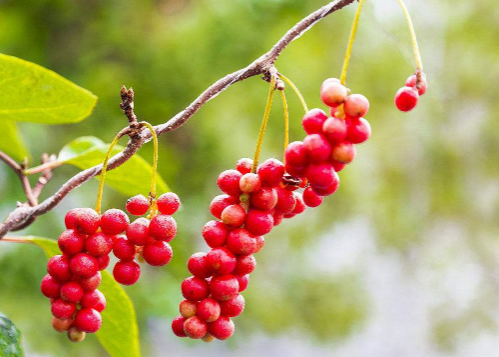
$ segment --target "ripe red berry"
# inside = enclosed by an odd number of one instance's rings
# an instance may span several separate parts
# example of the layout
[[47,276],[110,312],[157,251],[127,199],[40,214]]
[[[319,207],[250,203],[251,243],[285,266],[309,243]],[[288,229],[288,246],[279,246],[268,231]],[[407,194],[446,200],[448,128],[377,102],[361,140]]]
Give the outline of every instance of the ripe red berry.
[[181,316],[177,316],[172,322],[172,330],[176,336],[181,337],[187,337],[187,336],[184,331],[184,322],[187,319]]
[[221,215],[224,209],[229,206],[238,203],[237,199],[231,196],[227,195],[223,194],[225,195],[219,195],[217,196],[211,201],[210,206],[210,211],[213,216],[219,219],[221,218]]
[[84,308],[77,312],[74,323],[76,328],[82,331],[89,333],[94,333],[98,331],[102,324],[102,319],[101,314],[97,311],[93,309],[89,308]]
[[168,215],[160,214],[153,218],[150,223],[149,228],[149,233],[152,238],[159,240],[168,242],[172,240],[176,236],[177,232],[177,226],[176,222],[174,218]]
[[126,231],[126,235],[130,243],[131,243],[137,246],[143,246],[148,241],[149,237],[149,220],[145,218],[139,218],[129,225]]
[[236,170],[240,172],[242,174],[250,173],[252,169],[253,161],[252,159],[248,158],[243,158],[239,160],[236,165]]
[[334,173],[335,177],[335,179],[333,183],[329,186],[324,188],[314,187],[312,187],[314,191],[317,195],[323,196],[327,196],[332,194],[336,192],[339,186],[339,178],[337,175],[337,173]]
[[151,242],[148,242],[144,247],[142,254],[145,261],[149,264],[153,266],[163,266],[168,264],[172,260],[173,252],[171,246],[167,243],[163,241],[155,241]]
[[307,134],[321,133],[323,125],[327,118],[327,114],[321,109],[316,108],[310,110],[306,113],[302,119],[302,124],[304,129]]
[[315,188],[315,187],[324,188],[328,187],[336,180],[335,171],[330,163],[323,163],[321,164],[314,164],[309,166],[307,170],[307,178],[311,186]]
[[245,301],[244,297],[240,294],[238,294],[238,295],[231,299],[220,303],[221,311],[221,315],[229,317],[235,317],[240,315],[243,311],[245,307]]
[[100,217],[98,213],[94,210],[90,208],[76,208],[71,210],[66,214],[65,221],[66,227],[69,229],[75,229],[84,234],[89,235],[95,233],[99,227],[100,223]]
[[345,100],[344,107],[344,111],[346,115],[353,117],[362,117],[366,115],[369,109],[369,102],[366,97],[360,94],[352,94]]
[[188,270],[193,276],[201,278],[209,278],[212,274],[212,269],[206,258],[207,254],[202,252],[198,252],[193,254],[188,260],[187,265]]
[[299,141],[295,141],[290,143],[286,148],[284,155],[286,164],[297,167],[305,167],[308,163],[308,151],[303,142]]
[[232,196],[239,196],[241,192],[239,185],[239,182],[242,176],[240,172],[236,170],[231,169],[222,172],[219,176],[217,180],[217,184],[220,189],[225,193]]
[[96,232],[88,237],[85,242],[85,250],[90,254],[96,257],[102,255],[106,255],[110,253],[113,247],[113,239],[109,236],[101,232]]
[[198,303],[193,301],[187,300],[183,300],[179,305],[179,311],[183,318],[188,318],[196,315],[197,309],[197,305]]
[[303,178],[305,175],[306,170],[306,166],[302,167],[293,166],[287,162],[286,162],[285,167],[286,172],[292,176],[298,178]]
[[55,331],[60,332],[64,332],[68,330],[71,326],[73,324],[74,320],[73,318],[67,319],[59,319],[55,317],[53,317],[52,320],[52,325]]
[[247,173],[242,176],[239,182],[239,186],[240,190],[244,193],[250,193],[258,191],[261,187],[261,182],[260,178],[257,174],[251,173]]
[[213,298],[219,301],[224,301],[229,300],[237,295],[239,291],[239,285],[238,281],[236,277],[232,275],[222,275],[213,277],[210,283],[209,287],[211,294]]
[[262,236],[257,236],[255,239],[257,243],[257,246],[255,251],[254,254],[258,253],[263,247],[265,243],[265,238]]
[[340,162],[341,163],[347,164],[353,161],[356,155],[356,151],[354,146],[349,142],[345,141],[335,145],[332,150],[332,159],[333,159]]
[[87,292],[82,296],[80,304],[84,308],[90,308],[94,309],[99,312],[102,312],[106,307],[106,299],[104,295],[101,291],[97,290],[93,290],[95,291]]
[[317,207],[323,202],[324,198],[321,196],[317,195],[311,187],[308,187],[304,190],[303,195],[303,200],[305,204],[309,207]]
[[199,301],[207,297],[209,293],[209,287],[208,282],[204,279],[193,276],[185,279],[181,285],[182,296],[183,295],[185,299],[193,301]]
[[47,265],[47,270],[50,275],[57,280],[61,282],[64,282],[70,279],[72,274],[70,268],[70,260],[67,256],[63,255],[54,255],[49,261]]
[[53,316],[60,319],[67,319],[71,318],[76,311],[76,307],[75,303],[65,301],[61,298],[57,298],[52,302],[51,307],[51,311]]
[[227,248],[233,253],[237,255],[244,254],[242,255],[252,254],[256,249],[256,241],[253,235],[251,235],[245,228],[241,228],[230,232],[227,238]]
[[220,304],[215,299],[211,298],[206,298],[198,303],[196,315],[202,320],[206,322],[212,322],[216,320],[220,317],[220,309],[221,311]]
[[418,92],[414,89],[410,87],[401,87],[397,92],[394,99],[396,107],[401,111],[406,112],[412,110],[417,104],[419,97]]
[[76,276],[86,278],[90,277],[96,274],[99,269],[99,264],[96,258],[87,253],[80,253],[71,258],[70,265],[71,272]]
[[335,171],[338,172],[342,171],[346,165],[347,164],[342,163],[331,158],[330,163],[331,161],[331,165],[332,164]]
[[239,227],[244,223],[246,216],[246,212],[242,206],[238,204],[234,204],[227,207],[222,211],[221,218],[222,222],[227,225],[231,227],[235,227],[235,228]]
[[193,339],[199,339],[203,337],[207,332],[207,324],[198,317],[194,316],[189,318],[185,320],[184,325],[184,331],[187,336]]
[[[427,89],[427,84],[426,77],[423,73],[422,76],[422,78],[420,86],[420,88],[418,91],[418,93],[420,96],[425,94],[425,93]],[[417,76],[416,75],[412,75],[406,80],[405,85],[405,86],[410,87],[416,89],[415,86],[416,86]]]
[[235,256],[229,249],[222,247],[218,248],[214,248],[206,254],[206,261],[211,270],[215,273],[222,275],[231,273],[234,269],[236,265],[237,261]]
[[141,216],[145,214],[149,209],[149,201],[144,195],[140,194],[137,195],[132,197],[127,200],[126,205],[126,210],[131,214],[137,216]]
[[167,192],[160,196],[157,200],[157,206],[159,211],[163,214],[172,215],[179,209],[180,205],[180,200],[177,194],[176,194],[172,192]]
[[248,273],[247,275],[241,276],[236,276],[237,281],[238,279],[239,288],[239,292],[244,292],[249,284],[250,276]]
[[58,243],[59,247],[64,254],[71,256],[83,251],[85,243],[86,236],[78,231],[74,229],[70,229],[65,231],[60,235],[58,239]]
[[256,260],[254,256],[255,255],[250,254],[248,255],[242,255],[237,257],[237,262],[236,267],[233,271],[232,274],[237,276],[241,276],[252,273],[256,267]]
[[109,209],[102,215],[101,219],[101,223],[100,225],[103,232],[108,235],[111,236],[119,234],[125,231],[129,224],[129,219],[127,215],[122,211],[118,209]]
[[346,139],[347,133],[347,128],[346,121],[340,118],[332,117],[324,121],[323,130],[324,134],[329,141],[334,142],[340,142]]
[[269,233],[272,229],[274,225],[273,215],[270,212],[252,209],[249,210],[246,218],[245,227],[250,233],[256,236],[263,235]]
[[330,107],[335,107],[339,105],[344,103],[348,95],[346,87],[340,83],[336,82],[337,81],[326,80],[321,87],[320,95],[322,102],[326,105]]
[[347,140],[353,144],[359,144],[365,142],[371,135],[371,127],[368,121],[362,117],[358,119],[353,119],[349,122],[348,127],[348,131]]
[[72,342],[76,343],[81,342],[84,340],[86,335],[85,332],[79,330],[74,326],[73,326],[69,328],[67,333],[68,339]]
[[82,278],[78,281],[82,287],[84,291],[89,292],[87,291],[92,291],[98,288],[102,280],[102,276],[100,271],[98,271],[94,276],[87,278]]
[[235,325],[229,317],[221,315],[219,319],[213,322],[208,324],[208,331],[211,335],[220,340],[225,340],[229,338],[233,335],[235,329]]
[[211,220],[205,224],[202,230],[202,235],[207,243],[211,248],[218,247],[225,245],[228,232],[227,226],[223,223],[215,220]]
[[280,183],[284,174],[284,167],[283,163],[278,160],[271,158],[263,162],[258,168],[257,172],[261,180],[263,185],[274,186]]
[[273,225],[276,226],[277,226],[282,223],[282,221],[284,217],[284,213],[283,213],[279,211],[275,210],[272,215],[273,215],[273,221],[274,221]]
[[276,205],[278,201],[278,195],[276,190],[272,187],[263,187],[258,191],[251,195],[251,203],[253,207],[258,209],[265,210],[269,210],[273,209]]
[[286,214],[292,212],[296,204],[296,200],[292,192],[283,188],[278,187],[280,188],[277,189],[278,195],[278,201],[275,207],[276,210],[284,214]]
[[60,283],[50,275],[46,274],[42,280],[41,285],[41,290],[42,294],[48,298],[58,298],[60,295],[61,283]]
[[110,259],[109,255],[102,255],[96,258],[98,263],[99,268],[97,269],[102,270],[106,269],[109,265],[110,261]]
[[307,136],[306,136],[303,142],[306,149],[307,149],[309,158],[311,162],[315,162],[315,163],[327,161],[331,155],[331,149],[332,151],[331,145],[325,137],[324,135],[320,134],[312,134]]
[[75,303],[79,301],[82,297],[84,293],[84,291],[82,287],[78,282],[74,281],[69,281],[61,286],[60,293],[61,298],[66,301]]
[[295,214],[300,214],[304,212],[306,208],[302,195],[296,192],[293,192],[293,194],[296,200],[296,204],[292,212],[290,213],[297,215]]
[[119,236],[115,238],[112,248],[114,254],[118,259],[123,260],[133,260],[136,254],[136,249],[135,245],[130,242],[126,238],[122,236]]
[[119,260],[116,264],[113,270],[113,276],[117,282],[123,285],[132,285],[137,282],[140,276],[140,272],[141,270],[139,265],[134,261],[123,261]]

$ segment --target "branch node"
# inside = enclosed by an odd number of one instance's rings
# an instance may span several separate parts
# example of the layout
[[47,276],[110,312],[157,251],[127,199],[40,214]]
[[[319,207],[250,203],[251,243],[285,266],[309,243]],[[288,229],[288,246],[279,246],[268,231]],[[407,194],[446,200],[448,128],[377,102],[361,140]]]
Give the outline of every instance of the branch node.
[[120,104],[120,108],[121,108],[128,119],[130,128],[133,128],[137,127],[137,118],[134,112],[134,92],[131,86],[129,90],[123,85],[121,89],[120,93],[122,100]]

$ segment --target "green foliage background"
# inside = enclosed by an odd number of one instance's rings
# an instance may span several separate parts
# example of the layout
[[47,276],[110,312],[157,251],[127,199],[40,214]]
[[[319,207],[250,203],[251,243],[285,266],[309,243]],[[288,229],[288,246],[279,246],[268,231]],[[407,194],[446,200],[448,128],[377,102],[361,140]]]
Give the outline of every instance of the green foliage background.
[[[175,353],[209,353],[225,355],[244,350],[249,354],[279,356],[294,350],[318,355],[383,356],[402,351],[407,356],[469,355],[466,351],[495,351],[499,318],[498,304],[499,162],[499,95],[495,85],[499,79],[499,52],[497,48],[499,7],[492,1],[460,3],[447,0],[407,1],[417,31],[430,87],[415,111],[405,115],[393,108],[393,95],[413,69],[409,36],[396,0],[366,1],[350,67],[348,87],[369,97],[372,140],[358,148],[358,159],[342,173],[340,191],[323,205],[281,225],[268,236],[266,248],[258,257],[258,268],[245,295],[248,309],[236,320],[237,332],[232,341],[201,345],[172,337],[168,325],[177,312],[180,281],[188,275],[185,262],[190,253],[207,249],[200,236],[201,226],[209,219],[208,204],[217,191],[215,180],[220,171],[232,167],[239,158],[252,155],[268,86],[257,77],[235,85],[200,110],[184,127],[161,137],[159,170],[168,185],[182,197],[183,209],[176,215],[180,235],[173,241],[174,259],[168,267],[160,269],[145,268],[140,283],[127,289],[136,305],[144,356],[164,356]],[[118,107],[120,85],[132,86],[136,93],[136,114],[154,124],[160,124],[182,109],[212,82],[263,54],[294,23],[327,1],[264,0],[140,0],[122,1],[0,0],[0,52],[28,60],[53,70],[97,95],[99,102],[93,116],[79,124],[47,126],[28,123],[18,125],[35,165],[43,152],[56,153],[75,137],[93,135],[108,143],[127,122]],[[49,305],[38,289],[46,264],[43,253],[32,246],[0,244],[0,309],[21,329],[27,356],[106,356],[93,336],[76,346],[51,330]],[[321,106],[317,91],[324,78],[338,76],[354,10],[352,6],[325,19],[288,48],[279,59],[276,66],[299,86],[311,107]],[[69,195],[52,213],[42,216],[24,233],[56,238],[63,228],[63,214],[72,207],[94,205],[97,183],[91,181]],[[23,196],[16,176],[0,164],[0,213],[3,218]],[[283,141],[282,107],[276,100],[262,156],[280,158]],[[304,136],[300,124],[301,106],[290,91],[291,138],[298,141]],[[47,197],[78,170],[74,166],[60,167],[42,197]],[[109,189],[105,193],[105,207],[123,207],[126,197]],[[151,162],[152,144],[141,149],[139,154]]]

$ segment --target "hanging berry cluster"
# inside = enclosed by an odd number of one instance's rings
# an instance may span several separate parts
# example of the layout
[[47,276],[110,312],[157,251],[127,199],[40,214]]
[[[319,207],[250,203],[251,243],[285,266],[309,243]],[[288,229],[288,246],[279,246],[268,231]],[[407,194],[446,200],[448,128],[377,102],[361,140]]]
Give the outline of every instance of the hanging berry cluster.
[[426,76],[422,71],[418,70],[416,74],[410,76],[405,82],[405,86],[399,89],[396,94],[394,100],[397,107],[400,111],[406,112],[411,110],[415,108],[418,102],[420,96],[424,95],[427,89],[427,85]]

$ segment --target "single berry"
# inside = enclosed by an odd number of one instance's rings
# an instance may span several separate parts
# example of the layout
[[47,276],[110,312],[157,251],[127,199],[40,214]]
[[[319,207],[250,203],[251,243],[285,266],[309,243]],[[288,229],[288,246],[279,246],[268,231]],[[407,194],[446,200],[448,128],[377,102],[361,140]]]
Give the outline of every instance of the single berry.
[[340,83],[333,81],[327,80],[321,85],[320,95],[322,102],[326,105],[330,107],[336,107],[339,105],[344,103],[348,95],[346,87]]
[[418,92],[414,89],[410,87],[401,87],[397,92],[394,99],[396,107],[401,111],[406,112],[411,110],[417,105],[419,97]]
[[121,233],[125,231],[129,224],[129,219],[127,215],[121,210],[117,209],[109,209],[102,215],[101,220],[101,228],[104,233],[110,236],[116,235]]
[[144,195],[140,194],[137,195],[132,197],[127,200],[126,205],[126,210],[131,214],[137,216],[141,216],[145,214],[149,209],[149,201]]
[[163,194],[157,199],[157,206],[159,211],[163,214],[172,215],[179,209],[180,205],[180,200],[177,194],[176,194],[172,192],[168,192]]
[[78,282],[74,281],[69,281],[61,286],[60,293],[61,298],[66,301],[69,302],[75,303],[79,301],[82,297],[84,293],[84,291],[82,287]]
[[103,255],[96,258],[98,263],[99,268],[97,269],[102,270],[103,270],[107,268],[108,267],[110,262],[110,258],[109,255]]
[[115,238],[112,248],[114,254],[118,259],[123,260],[133,260],[136,254],[136,249],[135,245],[130,242],[126,238],[122,236],[119,236]]
[[324,135],[320,134],[313,134],[306,136],[303,142],[306,149],[307,149],[309,158],[311,162],[315,162],[315,163],[327,161],[331,155],[331,149],[332,151],[331,145]]
[[82,296],[80,304],[84,308],[91,308],[99,312],[102,312],[106,307],[106,299],[104,295],[101,291],[97,290],[95,290],[91,292],[87,292]]
[[252,234],[256,236],[260,236],[269,233],[272,229],[274,225],[273,215],[270,212],[252,209],[248,212],[245,224],[245,228]]
[[229,317],[221,315],[219,319],[213,322],[208,324],[208,332],[216,338],[220,340],[225,340],[229,338],[233,335],[235,328],[233,321]]
[[202,230],[202,235],[206,242],[211,248],[218,247],[225,245],[228,232],[227,226],[223,223],[215,220],[211,220],[205,224]]
[[263,247],[265,244],[265,238],[262,236],[257,236],[255,239],[257,243],[256,249],[254,253],[255,254],[259,252]]
[[308,155],[308,151],[303,142],[301,141],[296,141],[290,143],[286,148],[285,153],[284,153],[286,165],[290,165],[296,167],[305,167],[308,163],[309,160]]
[[242,255],[252,254],[256,249],[256,242],[255,237],[251,234],[244,228],[240,228],[230,232],[227,238],[227,248],[233,253],[237,255],[244,254]]
[[172,322],[172,330],[176,336],[181,337],[187,337],[187,336],[184,331],[184,322],[187,319],[181,316],[177,316]]
[[284,213],[283,213],[279,211],[275,210],[272,215],[273,217],[273,221],[274,221],[273,225],[276,226],[277,226],[282,223],[282,221],[284,217]]
[[248,158],[243,158],[239,160],[236,165],[236,170],[240,172],[242,174],[250,173],[252,169],[253,161],[252,159]]
[[221,218],[221,215],[224,209],[229,206],[238,203],[237,199],[231,196],[227,195],[223,194],[225,195],[219,195],[217,196],[211,201],[210,206],[210,211],[213,216],[219,219]]
[[345,163],[342,163],[331,158],[331,160],[330,161],[335,171],[338,172],[342,171],[346,165]]
[[99,264],[96,258],[91,255],[87,253],[80,253],[71,258],[70,267],[71,271],[75,276],[85,278],[91,277],[96,274],[99,269]]
[[212,298],[206,298],[198,302],[196,315],[201,319],[206,322],[212,322],[216,320],[220,317],[220,310],[221,310],[219,302]]
[[246,211],[242,206],[238,204],[234,204],[227,207],[222,211],[221,218],[222,222],[227,225],[231,227],[235,227],[235,228],[239,227],[244,223],[246,216]]
[[81,342],[84,340],[86,335],[85,332],[79,330],[74,326],[73,326],[69,328],[67,333],[68,339],[72,342],[76,343]]
[[97,311],[93,309],[89,308],[84,308],[77,312],[74,323],[76,328],[82,331],[89,333],[94,333],[98,331],[102,324],[102,319],[101,314]]
[[185,318],[190,318],[188,317],[196,316],[197,308],[198,303],[193,301],[187,300],[183,300],[179,305],[179,311],[181,315]]
[[235,317],[240,315],[243,311],[245,307],[245,301],[244,297],[240,294],[238,294],[238,295],[231,299],[220,303],[221,311],[221,315],[229,317]]
[[60,283],[50,275],[46,274],[42,280],[41,285],[41,290],[42,294],[48,298],[58,298],[60,295],[61,283]]
[[52,325],[55,331],[56,330],[58,332],[64,332],[68,330],[70,328],[74,321],[75,320],[71,318],[67,319],[59,319],[55,317],[53,317],[52,320]]
[[250,275],[248,273],[247,275],[241,276],[236,276],[237,281],[238,279],[239,288],[239,292],[242,292],[246,290],[249,284],[250,279]]
[[331,142],[340,142],[346,139],[347,133],[347,128],[346,121],[340,118],[332,117],[325,121],[323,128],[323,132],[327,139]]
[[217,180],[217,184],[221,191],[229,195],[234,196],[238,196],[241,192],[239,182],[242,176],[240,172],[236,170],[231,169],[222,172],[219,176]]
[[202,252],[198,252],[193,254],[188,260],[187,267],[190,273],[194,276],[200,278],[209,278],[212,274],[212,269],[206,258],[207,254]]
[[211,334],[207,333],[206,332],[205,337],[204,335],[201,339],[205,342],[209,342],[208,343],[213,341],[215,338]]
[[[318,187],[322,188],[329,187],[334,181],[336,179],[335,172],[332,165],[329,163],[323,163],[321,164],[314,164],[309,166],[307,170],[307,177],[309,182],[312,187]],[[292,211],[286,213],[290,213]]]
[[204,279],[193,276],[185,279],[181,285],[182,296],[183,295],[185,299],[193,301],[199,301],[207,297],[209,293],[209,287],[208,282]]
[[61,282],[64,282],[70,279],[72,274],[70,268],[70,260],[67,256],[63,255],[54,255],[49,261],[47,265],[47,270],[50,275],[55,279]]
[[87,291],[92,291],[98,288],[102,280],[102,276],[100,271],[98,271],[94,276],[87,278],[82,278],[78,281],[82,287],[84,291],[89,292]]
[[206,254],[206,261],[211,270],[215,273],[222,275],[231,273],[236,266],[237,260],[234,254],[228,249],[224,247],[214,248]]
[[257,172],[261,180],[263,185],[274,186],[280,183],[284,174],[285,169],[283,163],[278,160],[270,158],[263,162],[258,168]]
[[366,97],[360,94],[351,94],[345,101],[344,106],[344,110],[345,114],[349,116],[359,118],[357,117],[362,117],[366,115],[369,109],[369,102]]
[[247,173],[242,176],[239,182],[239,186],[240,190],[244,193],[250,193],[258,191],[261,187],[261,182],[260,178],[257,174],[251,173]]
[[302,119],[302,124],[304,129],[307,134],[312,134],[321,133],[324,122],[327,120],[327,114],[323,110],[315,108],[310,110],[306,113]]
[[296,204],[296,200],[292,192],[283,188],[279,188],[277,189],[278,195],[278,201],[275,207],[276,210],[279,211],[284,214],[292,212]]
[[302,195],[296,192],[293,192],[293,194],[296,200],[296,204],[292,212],[290,213],[295,214],[300,214],[304,212],[306,208]]
[[335,179],[333,183],[329,186],[324,188],[314,187],[312,187],[314,191],[317,195],[323,196],[327,196],[332,194],[336,192],[339,186],[339,178],[335,172]]
[[292,176],[298,178],[303,178],[305,175],[306,170],[306,166],[302,167],[293,166],[287,162],[286,162],[285,167],[286,172]]
[[239,291],[239,285],[238,281],[236,277],[232,275],[222,275],[213,277],[210,283],[209,287],[211,294],[213,298],[219,301],[224,301],[229,300],[237,295]]
[[[419,96],[424,95],[427,89],[427,84],[426,77],[423,73],[422,76],[419,90],[418,91]],[[416,89],[417,76],[416,75],[412,75],[406,80],[405,85],[405,86],[410,87]]]
[[348,131],[347,140],[353,144],[359,144],[365,142],[371,135],[371,127],[368,121],[362,117],[358,119],[353,119],[349,122],[348,127]]
[[255,255],[250,254],[248,255],[242,255],[237,257],[237,262],[236,267],[233,271],[232,274],[237,276],[241,276],[252,273],[256,267],[256,260],[254,256]]
[[65,231],[59,236],[58,241],[58,245],[61,251],[68,256],[72,256],[83,251],[85,244],[86,235],[74,229],[70,229]]
[[251,197],[251,203],[253,207],[263,210],[271,210],[276,206],[278,199],[277,191],[272,187],[262,187],[259,191],[252,194]]
[[324,198],[321,196],[317,195],[311,187],[307,187],[303,192],[303,200],[305,204],[309,207],[318,207],[322,203]]
[[103,255],[108,255],[111,251],[113,247],[113,239],[109,236],[101,232],[96,232],[88,237],[85,242],[85,250],[91,255],[95,256],[95,257]]
[[60,319],[67,319],[71,318],[76,311],[76,307],[75,303],[65,301],[61,298],[57,298],[52,302],[51,307],[51,311],[53,316]]
[[144,247],[142,253],[144,260],[149,264],[153,266],[162,266],[166,265],[171,261],[173,254],[172,248],[167,242],[161,241],[153,241],[148,243]]
[[89,235],[95,233],[99,227],[100,223],[100,217],[98,213],[94,210],[90,208],[76,208],[69,211],[66,215],[65,220],[65,224],[68,229],[75,229],[84,234]]
[[113,276],[117,282],[123,285],[132,285],[137,282],[140,276],[140,272],[141,270],[139,265],[134,261],[123,261],[119,260],[116,264],[113,270]]
[[153,218],[150,223],[149,228],[149,233],[152,238],[159,240],[168,242],[172,240],[176,236],[177,232],[177,226],[176,222],[174,218],[168,215],[160,214]]
[[203,337],[207,332],[207,324],[198,317],[194,316],[189,318],[185,320],[184,325],[184,331],[187,336],[193,339],[199,339]]
[[356,155],[356,151],[354,147],[350,142],[345,141],[335,145],[332,150],[332,156],[331,154],[332,159],[333,159],[341,163],[347,164],[352,162],[354,159]]
[[139,218],[129,225],[126,231],[126,235],[129,241],[133,244],[137,246],[142,246],[146,243],[149,238],[149,220],[145,218]]

